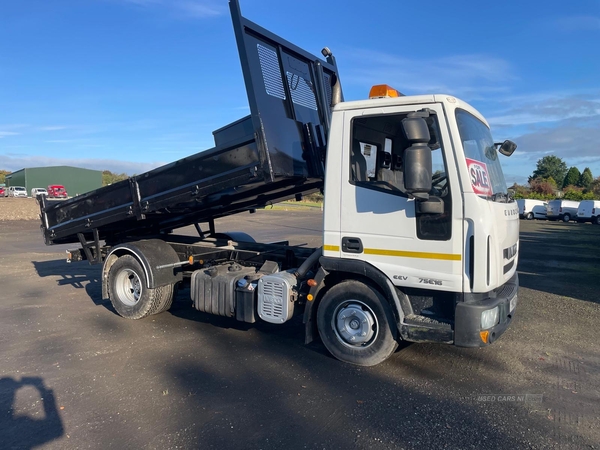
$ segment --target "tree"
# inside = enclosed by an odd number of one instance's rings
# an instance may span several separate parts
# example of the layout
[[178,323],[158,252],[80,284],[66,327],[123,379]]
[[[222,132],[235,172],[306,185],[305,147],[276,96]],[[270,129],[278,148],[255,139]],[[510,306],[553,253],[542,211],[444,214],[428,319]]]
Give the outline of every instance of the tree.
[[591,170],[587,167],[586,167],[583,172],[582,172],[578,181],[577,186],[581,187],[585,189],[589,189],[591,185],[594,180]]
[[537,178],[530,181],[531,192],[537,194],[543,198],[549,198],[554,197],[554,192],[556,188],[556,183],[551,177],[547,179]]
[[581,174],[578,168],[576,167],[571,167],[568,171],[566,176],[565,176],[563,181],[562,186],[563,189],[567,187],[568,186],[577,186],[580,181]]
[[600,177],[596,177],[590,185],[589,189],[593,194],[595,199],[600,199]]
[[12,172],[4,170],[0,170],[0,184],[5,184],[6,180],[5,181],[5,176],[10,174]]
[[560,182],[564,179],[567,173],[567,164],[560,158],[554,155],[550,155],[544,157],[537,161],[537,167],[536,169],[528,180],[531,184],[532,179],[541,178],[546,179],[550,177]]
[[573,185],[570,185],[564,189],[564,194],[563,198],[566,200],[582,201],[583,197],[583,189]]
[[115,174],[110,171],[106,170],[105,169],[102,173],[102,182],[103,186],[106,186],[117,182],[126,179],[130,177],[128,175],[124,173],[120,174]]
[[526,186],[520,185],[516,183],[515,182],[511,188],[510,188],[513,192],[513,198],[518,199],[524,199],[529,198],[530,189]]

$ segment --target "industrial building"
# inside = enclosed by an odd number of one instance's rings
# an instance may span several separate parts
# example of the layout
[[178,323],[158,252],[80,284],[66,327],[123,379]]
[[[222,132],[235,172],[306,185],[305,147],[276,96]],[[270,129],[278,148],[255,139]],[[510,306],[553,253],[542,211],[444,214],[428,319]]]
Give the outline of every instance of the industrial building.
[[100,188],[102,185],[102,171],[79,168],[70,166],[52,166],[48,167],[25,168],[14,172],[6,176],[6,186],[22,186],[26,188],[28,195],[30,195],[33,188],[46,188],[50,185],[63,185],[70,197],[78,195]]

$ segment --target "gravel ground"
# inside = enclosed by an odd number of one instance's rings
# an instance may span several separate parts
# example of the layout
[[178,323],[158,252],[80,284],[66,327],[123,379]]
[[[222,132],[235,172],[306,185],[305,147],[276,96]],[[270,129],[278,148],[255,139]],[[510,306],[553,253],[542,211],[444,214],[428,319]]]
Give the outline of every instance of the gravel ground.
[[17,220],[35,220],[39,219],[40,210],[39,209],[39,205],[36,199],[32,198],[24,198],[0,197],[0,221]]
[[[0,222],[18,220],[39,220],[39,213],[40,215],[39,205],[36,199],[32,198],[22,198],[0,197]],[[319,208],[312,203],[283,203],[275,206],[275,209],[291,210],[310,209]]]
[[[433,344],[404,345],[388,360],[373,368],[356,367],[334,361],[319,342],[304,346],[302,324],[295,320],[283,326],[260,323],[249,325],[201,313],[190,308],[189,291],[182,291],[170,311],[137,322],[120,318],[102,296],[100,267],[81,263],[65,264],[64,250],[75,245],[44,246],[36,219],[0,222],[0,448],[56,449],[109,448],[169,449],[174,448],[278,448],[441,449],[598,449],[600,440],[600,351],[598,346],[600,311],[597,284],[599,277],[600,227],[587,224],[533,221],[521,221],[519,273],[521,285],[516,316],[510,328],[494,345],[479,350]],[[294,243],[320,244],[323,217],[316,211],[259,211],[218,220],[217,230],[244,230],[262,242],[289,238]],[[36,202],[23,199],[0,199],[0,209],[12,213],[4,205],[23,206]]]

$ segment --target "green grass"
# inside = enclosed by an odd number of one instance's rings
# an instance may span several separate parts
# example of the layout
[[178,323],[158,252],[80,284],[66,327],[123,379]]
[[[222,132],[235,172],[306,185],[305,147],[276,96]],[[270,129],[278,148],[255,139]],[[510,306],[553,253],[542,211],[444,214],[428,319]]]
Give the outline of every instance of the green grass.
[[320,210],[322,206],[322,203],[318,202],[302,201],[298,202],[294,201],[285,201],[287,202],[282,202],[274,205],[265,207],[266,210],[274,209],[275,210],[293,210],[312,209],[316,208]]

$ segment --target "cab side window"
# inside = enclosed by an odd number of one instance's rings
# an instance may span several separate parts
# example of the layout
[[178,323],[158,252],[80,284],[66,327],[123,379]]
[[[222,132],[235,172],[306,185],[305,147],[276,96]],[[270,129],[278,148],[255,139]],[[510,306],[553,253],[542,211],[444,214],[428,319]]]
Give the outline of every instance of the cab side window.
[[401,121],[406,115],[400,114],[391,116],[379,116],[354,119],[353,124],[351,160],[351,182],[364,188],[386,191],[393,194],[407,196],[404,190],[402,164],[402,153],[408,144],[403,135]]
[[[352,125],[350,182],[358,187],[380,191],[409,198],[404,186],[404,152],[410,145],[404,133],[402,121],[409,113],[398,114],[354,118]],[[445,212],[441,214],[421,213],[417,211],[416,216],[417,237],[424,240],[446,240],[451,238],[451,200],[446,165],[441,145],[441,141],[436,115],[432,114],[426,118],[431,138],[429,143],[432,153],[432,188],[429,194],[433,201],[441,201]]]

